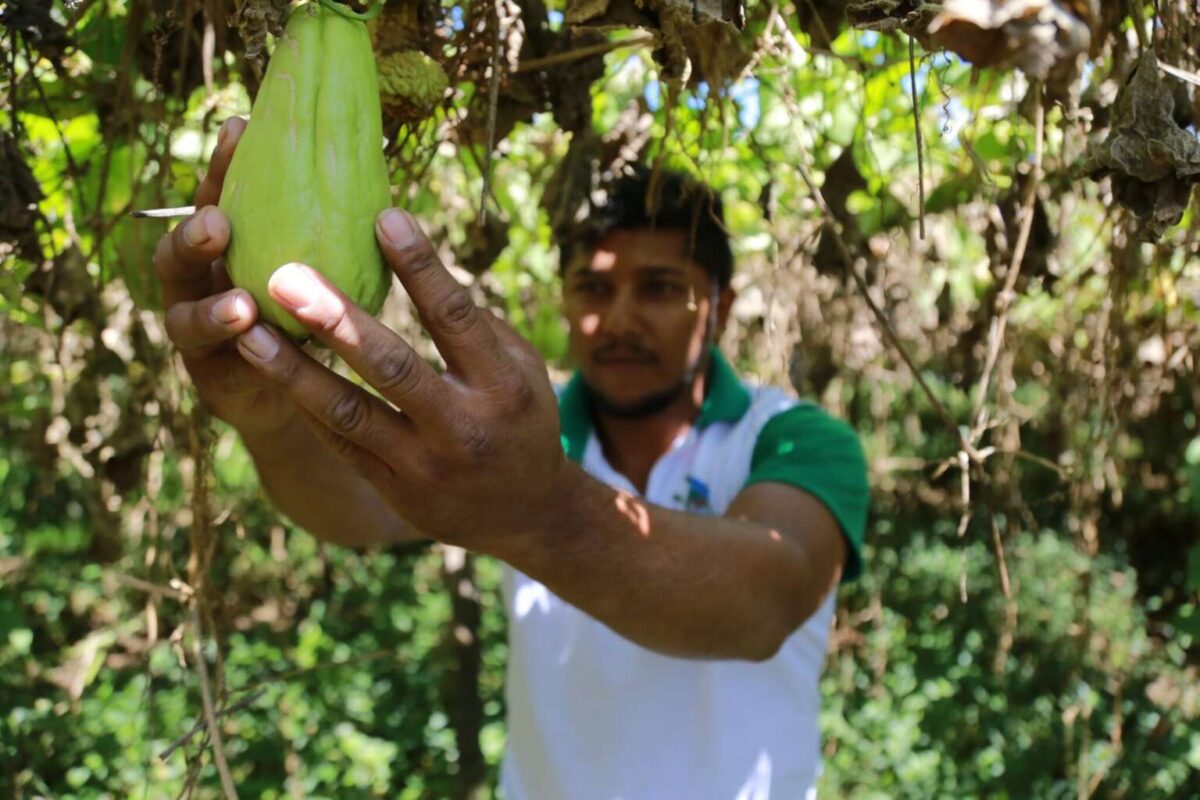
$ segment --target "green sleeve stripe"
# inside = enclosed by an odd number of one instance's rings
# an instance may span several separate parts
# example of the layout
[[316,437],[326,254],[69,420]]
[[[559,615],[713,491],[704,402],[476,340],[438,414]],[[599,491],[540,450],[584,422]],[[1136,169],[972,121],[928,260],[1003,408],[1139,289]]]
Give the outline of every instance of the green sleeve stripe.
[[869,502],[866,459],[857,436],[851,427],[812,404],[804,403],[772,417],[761,431],[755,445],[747,485],[762,482],[779,482],[794,486],[812,495],[827,507],[838,523],[847,541],[848,555],[842,578],[844,582],[852,581],[863,573],[862,554]]

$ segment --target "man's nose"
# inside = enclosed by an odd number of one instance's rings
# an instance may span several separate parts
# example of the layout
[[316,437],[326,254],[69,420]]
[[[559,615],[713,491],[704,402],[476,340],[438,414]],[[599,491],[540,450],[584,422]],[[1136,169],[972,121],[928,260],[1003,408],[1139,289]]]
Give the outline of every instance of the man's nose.
[[641,313],[633,292],[627,289],[623,288],[616,291],[603,314],[600,327],[603,332],[612,335],[619,335],[638,331],[641,324]]

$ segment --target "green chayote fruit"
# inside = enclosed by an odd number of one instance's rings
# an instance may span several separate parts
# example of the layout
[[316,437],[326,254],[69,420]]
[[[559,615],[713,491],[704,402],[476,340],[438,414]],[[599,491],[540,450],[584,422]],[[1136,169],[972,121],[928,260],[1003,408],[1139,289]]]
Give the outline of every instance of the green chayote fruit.
[[266,283],[275,270],[286,263],[301,262],[324,274],[354,302],[373,314],[379,311],[391,285],[391,274],[378,248],[374,231],[377,214],[391,204],[388,172],[383,154],[381,113],[375,61],[366,25],[313,2],[294,9],[276,46],[247,125],[228,170],[219,204],[231,222],[231,239],[225,258],[231,280],[254,296],[262,318],[301,339],[308,331],[269,296]]

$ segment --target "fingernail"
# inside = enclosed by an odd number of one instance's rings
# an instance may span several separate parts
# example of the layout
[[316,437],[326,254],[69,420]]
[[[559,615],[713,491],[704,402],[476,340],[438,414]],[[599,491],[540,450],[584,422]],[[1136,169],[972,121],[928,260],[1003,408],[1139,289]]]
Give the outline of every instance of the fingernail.
[[201,209],[186,225],[184,232],[184,238],[187,243],[192,246],[200,246],[206,242],[212,237],[206,219],[210,215],[207,209]]
[[222,214],[210,211],[206,211],[203,216],[204,227],[207,233],[209,238],[220,237],[226,234],[227,221]]
[[272,359],[278,351],[278,343],[273,334],[261,325],[256,325],[238,338],[238,343],[242,350],[252,357],[262,361],[266,361]]
[[380,229],[386,239],[392,244],[399,247],[408,245],[416,236],[415,223],[412,218],[398,210],[393,208],[385,211],[380,215],[378,221]]
[[225,297],[214,304],[212,311],[213,318],[220,324],[229,325],[236,323],[241,319],[249,317],[250,310],[247,302],[241,293],[236,293]]
[[285,264],[274,272],[268,282],[268,287],[272,294],[282,303],[294,309],[299,309],[317,304],[324,292],[322,287],[310,270],[299,264]]

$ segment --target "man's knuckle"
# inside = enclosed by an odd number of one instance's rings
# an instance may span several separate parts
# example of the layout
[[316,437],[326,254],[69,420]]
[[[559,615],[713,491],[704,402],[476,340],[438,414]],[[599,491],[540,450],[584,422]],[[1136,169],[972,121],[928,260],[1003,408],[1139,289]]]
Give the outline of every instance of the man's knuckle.
[[511,406],[515,411],[523,411],[529,408],[534,404],[535,398],[535,394],[532,386],[527,382],[523,380],[516,380],[511,385],[508,395]]
[[392,245],[394,263],[405,272],[414,276],[419,276],[440,266],[440,262],[432,248],[425,242],[420,240],[398,245]]
[[399,248],[400,257],[408,266],[410,272],[417,276],[434,272],[441,267],[440,261],[434,251],[426,243],[419,242]]
[[467,291],[459,290],[450,294],[440,305],[437,314],[438,321],[443,329],[457,333],[463,333],[470,329],[478,322],[477,307]]
[[344,436],[335,434],[327,437],[327,443],[337,456],[352,462],[357,462],[361,456],[360,450],[354,442]]
[[524,379],[520,373],[508,373],[500,377],[492,393],[492,408],[501,415],[506,417],[525,411],[533,405],[536,396],[531,385]]
[[460,445],[467,456],[473,459],[478,459],[488,455],[493,449],[493,438],[489,430],[483,425],[473,422],[460,425]]
[[358,390],[340,391],[334,395],[326,406],[325,417],[333,430],[341,434],[351,434],[359,432],[366,426],[370,414],[368,402]]
[[420,381],[416,354],[407,348],[385,347],[372,362],[376,365],[376,388],[385,392],[398,392],[411,391]]

